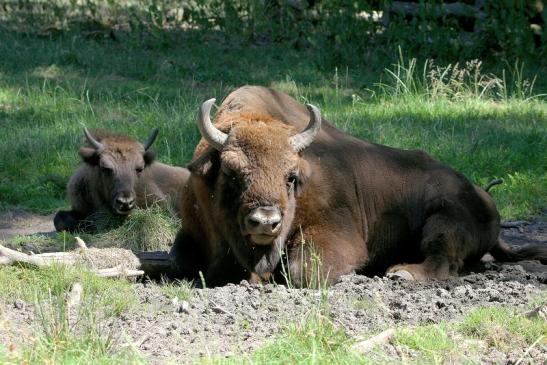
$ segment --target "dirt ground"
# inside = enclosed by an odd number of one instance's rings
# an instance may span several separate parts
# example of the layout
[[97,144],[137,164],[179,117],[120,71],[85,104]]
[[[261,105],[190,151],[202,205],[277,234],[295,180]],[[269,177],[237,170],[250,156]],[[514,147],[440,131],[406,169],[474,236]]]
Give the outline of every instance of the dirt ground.
[[[127,312],[107,324],[106,331],[112,335],[117,346],[134,346],[153,363],[163,363],[169,360],[179,362],[206,355],[226,355],[245,352],[258,347],[268,341],[286,325],[305,318],[321,299],[321,293],[313,290],[290,289],[270,284],[262,286],[251,285],[245,281],[239,284],[212,289],[194,289],[188,302],[175,301],[161,292],[156,284],[135,283],[134,287],[143,310]],[[335,325],[356,337],[390,327],[455,320],[476,307],[494,305],[521,307],[523,312],[531,297],[544,293],[547,288],[547,266],[534,261],[511,264],[487,262],[471,268],[465,275],[445,281],[413,282],[383,278],[348,275],[328,289],[327,300],[331,317]],[[33,330],[36,319],[33,306],[14,298],[12,303],[4,303],[3,316],[12,331],[9,335],[5,327],[0,326],[0,338],[2,342],[28,336]],[[539,219],[521,229],[503,229],[503,237],[508,243],[516,245],[531,243],[547,244],[547,220]],[[525,349],[516,349],[508,353],[503,353],[487,345],[478,361],[482,363],[504,363],[518,360]],[[547,363],[547,355],[544,346],[530,349],[531,363]],[[0,235],[7,235],[15,229],[0,223]],[[45,219],[34,230],[42,232],[48,227]],[[385,350],[397,356],[400,351],[387,345]],[[17,227],[27,227],[19,214]],[[412,350],[404,356],[412,356]]]
[[4,213],[0,213],[0,241],[9,241],[13,236],[20,235],[28,235],[33,234],[50,235],[55,234],[55,229],[53,223],[54,214],[45,216],[36,214],[30,213],[22,209],[13,209]]

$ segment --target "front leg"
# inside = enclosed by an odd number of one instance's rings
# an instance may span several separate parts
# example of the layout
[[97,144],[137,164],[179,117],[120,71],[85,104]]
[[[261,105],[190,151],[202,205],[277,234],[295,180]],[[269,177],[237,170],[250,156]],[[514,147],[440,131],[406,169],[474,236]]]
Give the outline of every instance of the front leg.
[[79,212],[75,210],[62,210],[57,212],[54,218],[54,224],[56,231],[60,232],[62,231],[73,232],[80,231],[89,232],[93,232],[96,228],[94,224],[90,221],[86,219],[86,215]]
[[289,268],[284,274],[290,283],[298,287],[319,287],[323,285],[329,285],[337,281],[341,275],[347,274],[361,267],[366,260],[366,246],[360,235],[337,231],[335,227],[323,227],[319,230],[314,227],[310,227],[296,234],[289,243],[285,268]]

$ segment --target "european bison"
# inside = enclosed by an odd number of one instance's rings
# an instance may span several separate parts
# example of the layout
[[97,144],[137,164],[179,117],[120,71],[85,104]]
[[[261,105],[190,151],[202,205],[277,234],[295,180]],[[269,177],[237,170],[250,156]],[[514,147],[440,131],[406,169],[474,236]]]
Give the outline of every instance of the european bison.
[[192,278],[203,272],[207,285],[220,285],[251,276],[266,279],[281,268],[297,286],[309,284],[313,274],[312,255],[317,255],[321,263],[319,275],[328,282],[336,281],[340,275],[355,271],[366,274],[389,274],[411,279],[445,278],[457,274],[466,262],[479,259],[489,251],[496,259],[508,261],[529,258],[547,261],[547,249],[541,246],[514,252],[499,239],[499,214],[490,195],[467,180],[464,176],[419,150],[400,150],[360,140],[340,131],[321,118],[319,110],[311,104],[306,108],[287,95],[264,87],[246,86],[231,93],[220,106],[215,125],[211,123],[209,115],[214,99],[205,102],[199,110],[198,125],[203,138],[196,149],[193,160],[187,167],[192,173],[183,190],[181,208],[184,219],[171,253],[181,275]]
[[87,129],[83,129],[89,146],[81,147],[79,153],[83,162],[71,178],[68,184],[67,190],[72,209],[68,211],[59,211],[54,218],[54,224],[57,231],[65,230],[70,231],[81,229],[94,230],[93,215],[98,212],[109,212],[121,216],[127,216],[135,206],[143,208],[155,203],[168,205],[172,202],[176,204],[181,187],[189,176],[188,169],[170,166],[154,161],[155,154],[149,149],[157,137],[158,129],[153,130],[146,142],[142,144],[130,137],[108,131],[101,130],[95,131],[93,136]]

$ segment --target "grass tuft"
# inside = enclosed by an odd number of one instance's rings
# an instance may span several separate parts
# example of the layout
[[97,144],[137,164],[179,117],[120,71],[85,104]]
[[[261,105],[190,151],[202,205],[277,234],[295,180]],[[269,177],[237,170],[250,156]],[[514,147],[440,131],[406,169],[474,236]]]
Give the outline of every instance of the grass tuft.
[[344,332],[336,327],[331,320],[315,307],[306,317],[295,323],[288,326],[271,342],[250,354],[222,359],[207,359],[203,363],[226,364],[333,364],[353,364],[362,363],[363,359],[350,351],[349,347],[351,340]]
[[180,224],[179,220],[170,213],[156,205],[145,209],[136,209],[119,225],[115,228],[109,230],[105,230],[115,224],[119,224],[115,218],[107,217],[103,218],[100,224],[102,233],[91,237],[94,247],[117,247],[129,249],[136,251],[168,251],[174,239]]
[[185,280],[178,280],[172,281],[162,280],[162,284],[158,287],[165,295],[172,299],[174,298],[178,298],[178,300],[185,300],[187,301],[191,299],[193,288],[194,288],[193,283]]
[[137,302],[134,292],[129,282],[122,280],[114,280],[101,278],[90,272],[77,267],[53,266],[41,268],[26,268],[19,266],[3,267],[0,271],[0,298],[6,298],[21,299],[27,302],[41,301],[54,297],[63,297],[74,282],[82,283],[84,294],[88,296],[95,296],[99,299],[97,305],[107,308],[114,316],[125,310],[131,309]]
[[542,318],[529,319],[522,315],[517,313],[514,309],[498,307],[488,307],[475,310],[465,317],[459,328],[462,333],[468,336],[486,341],[489,345],[497,348],[503,351],[508,351],[517,347],[525,347],[529,346],[540,337],[543,337],[542,345],[547,345],[547,322]]

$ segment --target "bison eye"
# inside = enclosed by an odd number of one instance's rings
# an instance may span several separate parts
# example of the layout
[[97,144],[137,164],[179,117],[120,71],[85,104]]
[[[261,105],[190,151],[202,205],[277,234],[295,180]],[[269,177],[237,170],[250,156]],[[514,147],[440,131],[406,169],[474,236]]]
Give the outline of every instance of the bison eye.
[[102,173],[106,174],[107,175],[111,175],[113,171],[113,169],[108,167],[102,166],[101,169]]
[[142,173],[144,169],[143,167],[139,167],[134,170],[138,173],[136,174],[138,174]]
[[222,173],[227,176],[230,177],[234,176],[234,171],[223,164],[221,166]]

